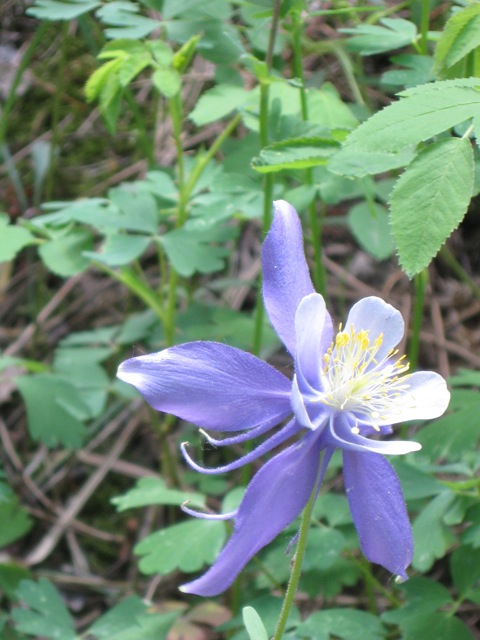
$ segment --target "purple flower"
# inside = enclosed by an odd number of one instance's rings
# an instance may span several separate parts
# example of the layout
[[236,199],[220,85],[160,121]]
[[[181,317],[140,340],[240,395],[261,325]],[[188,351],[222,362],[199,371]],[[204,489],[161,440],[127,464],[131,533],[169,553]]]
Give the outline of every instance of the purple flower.
[[234,518],[234,533],[207,573],[182,587],[184,592],[207,596],[219,594],[229,586],[250,558],[279,534],[303,510],[313,490],[317,492],[332,454],[337,447],[342,450],[345,488],[364,556],[404,579],[413,554],[413,537],[400,485],[393,468],[381,454],[404,454],[421,449],[416,442],[381,441],[369,437],[391,433],[391,425],[407,420],[435,418],[444,412],[450,399],[444,378],[433,372],[406,373],[408,366],[395,349],[404,333],[402,314],[377,297],[367,297],[353,306],[344,325],[335,333],[322,296],[314,292],[304,255],[301,225],[295,210],[285,201],[276,201],[274,221],[265,240],[262,253],[264,301],[271,323],[296,362],[293,381],[254,356],[223,344],[211,342],[191,342],[125,361],[119,368],[118,376],[138,389],[155,409],[173,414],[207,429],[231,434],[219,440],[204,433],[208,441],[220,447],[271,434],[251,452],[223,467],[208,470],[194,463],[183,444],[181,449],[188,463],[197,471],[208,474],[228,472],[250,462],[299,435],[294,442],[269,459],[251,480],[237,512],[215,516],[186,511],[203,518]]

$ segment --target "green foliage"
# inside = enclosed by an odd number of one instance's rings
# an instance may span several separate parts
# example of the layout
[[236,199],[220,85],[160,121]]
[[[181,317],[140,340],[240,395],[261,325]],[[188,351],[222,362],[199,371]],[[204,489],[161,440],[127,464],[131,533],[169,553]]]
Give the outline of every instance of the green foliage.
[[452,232],[459,225],[465,214],[472,194],[474,177],[474,161],[472,147],[469,138],[449,138],[435,143],[425,148],[408,167],[396,184],[390,199],[392,229],[401,265],[410,277],[419,272],[426,267]]
[[18,630],[30,636],[42,636],[53,639],[62,640],[76,640],[77,636],[75,630],[73,619],[54,586],[46,580],[41,579],[37,582],[26,580],[22,581],[17,591],[18,597],[29,609],[17,608],[13,610],[12,617]]
[[435,62],[438,73],[445,75],[448,70],[480,46],[480,4],[475,2],[454,13],[448,21],[438,41],[435,51]]
[[38,19],[54,21],[61,20],[71,20],[80,16],[96,8],[101,6],[101,2],[94,0],[35,0],[34,6],[27,8],[26,13]]
[[21,249],[35,242],[34,236],[25,228],[8,224],[9,220],[8,216],[5,214],[0,214],[0,262],[13,260]]
[[[22,507],[18,498],[6,482],[0,481],[0,517],[2,524],[0,531],[0,547],[5,547],[26,534],[32,528],[32,521],[23,507]],[[5,588],[4,584],[6,568],[6,565],[0,565],[0,587]],[[11,580],[6,583],[11,585]]]
[[370,203],[364,202],[356,205],[350,209],[348,219],[349,225],[354,235],[361,246],[377,260],[384,260],[390,257],[394,253],[394,248],[388,216],[387,210],[382,206],[376,203]]
[[193,508],[205,508],[205,498],[202,494],[182,491],[168,488],[164,480],[160,478],[148,477],[139,480],[135,488],[123,495],[112,499],[112,503],[116,506],[119,511],[123,511],[127,509],[154,504],[173,505],[179,506],[186,502]]
[[257,171],[261,173],[268,173],[281,171],[287,169],[305,169],[320,165],[325,165],[334,152],[338,149],[339,144],[336,140],[316,137],[305,137],[301,138],[293,138],[274,143],[262,149],[259,156],[252,159],[252,167]]
[[352,34],[354,35],[346,41],[349,50],[365,55],[373,55],[400,48],[407,45],[415,43],[417,36],[417,30],[415,24],[407,20],[396,18],[385,18],[379,21],[384,26],[362,24],[354,28],[347,28],[341,29],[341,33]]
[[266,630],[260,617],[253,607],[245,607],[242,611],[243,619],[247,632],[249,635],[250,640],[268,640],[268,635]]
[[186,573],[192,573],[202,568],[204,564],[211,564],[217,556],[225,541],[226,536],[225,523],[215,520],[191,519],[185,522],[163,529],[148,536],[135,546],[134,552],[141,556],[139,566],[142,572],[148,575],[155,573],[168,574],[176,568]]
[[329,640],[332,635],[343,640],[356,640],[360,637],[370,638],[368,640],[382,640],[385,636],[385,629],[380,620],[371,614],[365,612],[352,609],[326,609],[313,614],[300,624],[296,631],[299,639]]

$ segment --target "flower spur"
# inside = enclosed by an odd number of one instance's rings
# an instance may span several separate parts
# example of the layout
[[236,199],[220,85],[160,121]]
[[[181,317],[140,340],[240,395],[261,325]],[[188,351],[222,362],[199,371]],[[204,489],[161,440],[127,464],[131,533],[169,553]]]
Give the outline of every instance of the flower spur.
[[182,444],[182,453],[191,467],[204,474],[224,473],[245,465],[294,439],[259,468],[249,484],[237,511],[223,515],[201,514],[184,507],[189,514],[205,518],[234,519],[234,532],[211,568],[203,576],[182,586],[182,591],[205,596],[218,595],[230,585],[246,563],[299,515],[314,490],[317,494],[333,450],[342,450],[344,485],[364,556],[403,579],[413,556],[413,537],[399,481],[385,455],[404,454],[420,449],[416,442],[371,439],[371,436],[391,434],[391,425],[408,420],[434,418],[444,413],[450,398],[444,379],[434,372],[407,373],[408,365],[395,349],[404,334],[402,314],[376,296],[362,299],[352,307],[345,324],[335,333],[322,296],[314,292],[304,255],[301,225],[295,210],[285,201],[276,201],[273,223],[262,248],[263,296],[270,321],[296,363],[293,380],[249,353],[215,342],[193,342],[171,347],[158,353],[125,360],[119,368],[118,376],[138,389],[155,409],[171,413],[204,429],[231,434],[219,440],[203,432],[215,446],[229,446],[272,433],[261,444],[234,462],[210,470],[197,465]]

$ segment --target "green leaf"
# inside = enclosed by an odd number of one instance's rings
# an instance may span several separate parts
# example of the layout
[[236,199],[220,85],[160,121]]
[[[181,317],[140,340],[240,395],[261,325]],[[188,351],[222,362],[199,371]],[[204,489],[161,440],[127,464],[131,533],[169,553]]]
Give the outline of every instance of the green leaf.
[[7,598],[12,601],[16,599],[16,593],[20,583],[22,580],[29,579],[31,576],[30,572],[25,568],[18,564],[8,563],[2,563],[0,566],[0,589]]
[[402,633],[402,640],[418,640],[421,638],[431,638],[437,640],[475,640],[475,638],[464,623],[457,618],[452,616],[447,612],[439,612],[430,614],[418,613],[402,621],[401,625]]
[[26,229],[22,227],[9,224],[9,217],[5,214],[0,214],[0,262],[9,261],[14,259],[19,251],[25,247],[35,242],[34,236]]
[[343,640],[357,640],[360,638],[368,638],[368,640],[383,640],[385,636],[385,629],[380,620],[371,614],[361,611],[345,608],[340,608],[336,609],[326,609],[322,611],[318,611],[311,615],[297,627],[297,632],[301,638],[305,637],[317,640],[329,640],[332,635]]
[[140,53],[142,54],[135,55],[131,55],[124,59],[118,70],[118,77],[122,87],[127,87],[133,79],[137,76],[147,67],[151,64],[151,56],[145,52]]
[[444,606],[451,603],[451,597],[447,588],[438,582],[421,576],[414,576],[406,582],[398,586],[405,594],[405,601],[402,607],[400,608],[387,611],[382,614],[382,619],[391,624],[399,624],[417,614],[420,610],[425,614],[431,613]]
[[220,119],[228,115],[246,103],[250,97],[250,93],[241,87],[234,85],[221,84],[216,86],[202,94],[195,107],[188,117],[199,127],[210,123]]
[[475,49],[480,46],[480,4],[475,2],[458,11],[448,20],[440,37],[437,43],[435,51],[435,61],[438,72],[442,72],[451,67]]
[[447,490],[434,498],[421,512],[413,524],[413,530],[415,541],[415,551],[412,564],[415,569],[422,572],[428,571],[432,566],[435,560],[444,556],[447,550],[454,543],[454,538],[449,529],[444,525],[443,520],[445,514],[455,498],[455,494]]
[[94,0],[35,0],[34,6],[27,8],[26,13],[40,20],[48,20],[52,21],[63,20],[71,20],[100,6],[101,2]]
[[276,172],[287,169],[303,169],[326,164],[328,160],[335,152],[339,147],[339,143],[333,139],[313,137],[304,137],[302,138],[293,138],[274,143],[264,148],[260,152],[260,156],[252,159],[251,164],[252,168],[261,173],[265,173]]
[[137,259],[144,253],[151,241],[152,238],[138,235],[116,234],[108,235],[106,240],[99,252],[84,251],[83,255],[88,258],[111,267],[123,266]]
[[17,597],[27,605],[30,609],[13,609],[12,616],[18,631],[37,637],[41,636],[58,640],[73,640],[77,638],[73,621],[56,588],[48,580],[41,579],[37,582],[26,580],[22,581],[17,591]]
[[385,172],[402,167],[409,164],[415,158],[415,151],[413,147],[406,148],[399,151],[390,152],[386,151],[370,151],[362,149],[354,145],[343,146],[331,159],[328,165],[328,169],[333,172],[344,176],[357,177],[362,177]]
[[116,639],[118,634],[123,632],[134,631],[140,636],[140,626],[138,619],[142,614],[146,612],[147,606],[138,596],[130,596],[115,606],[97,620],[89,629],[87,635],[97,638],[106,638],[110,640]]
[[404,67],[401,69],[396,69],[390,70],[382,74],[380,82],[384,85],[406,87],[412,87],[430,82],[434,80],[435,76],[433,68],[434,64],[434,59],[426,55],[404,54],[391,57],[391,62]]
[[350,209],[348,216],[348,222],[353,234],[361,246],[371,255],[378,260],[384,260],[391,256],[394,250],[394,246],[387,212],[386,208],[379,204],[363,202],[356,205]]
[[466,138],[449,138],[433,144],[421,151],[417,158],[409,165],[396,184],[391,196],[391,223],[400,262],[406,273],[411,277],[427,266],[452,232],[459,225],[465,214],[471,198],[474,179],[474,162],[471,142]]
[[112,75],[116,76],[119,69],[122,63],[121,59],[115,59],[107,62],[102,65],[91,74],[86,83],[84,89],[87,102],[91,102],[99,97],[107,85],[109,79]]
[[136,626],[129,625],[125,628],[116,633],[114,637],[109,636],[107,640],[159,640],[169,637],[169,633],[174,623],[180,614],[180,610],[169,613],[158,614],[153,611],[149,611],[143,615],[136,618]]
[[450,560],[451,573],[455,587],[461,597],[468,597],[468,592],[474,588],[480,586],[480,549],[473,549],[467,546],[459,546],[453,553]]
[[242,614],[245,627],[249,636],[250,640],[269,640],[268,634],[259,615],[253,607],[247,606],[242,609]]
[[171,98],[178,94],[181,88],[181,76],[175,69],[157,69],[152,76],[152,81],[154,85],[161,94],[167,98]]
[[480,117],[480,79],[470,78],[430,83],[406,90],[399,94],[400,99],[376,113],[351,133],[339,154],[358,152],[397,152],[411,145],[415,145],[430,138],[467,120]]
[[221,270],[224,266],[224,260],[229,254],[228,248],[211,244],[221,242],[230,237],[237,232],[232,228],[228,228],[217,225],[206,226],[201,219],[197,222],[193,220],[183,227],[172,231],[158,238],[158,242],[162,245],[173,267],[181,276],[190,277],[197,271],[201,273],[210,273]]
[[29,429],[33,439],[40,440],[48,447],[54,447],[60,444],[74,448],[80,447],[86,434],[86,430],[82,420],[88,418],[90,411],[76,388],[61,376],[47,373],[17,377],[16,383],[26,405]]
[[192,508],[205,508],[205,498],[202,494],[168,488],[162,478],[147,477],[139,479],[134,489],[133,488],[124,495],[112,498],[111,502],[116,506],[118,511],[123,511],[127,509],[155,504],[172,505],[181,505],[187,501]]
[[46,267],[53,273],[62,277],[68,277],[84,271],[89,265],[89,260],[84,257],[83,253],[92,248],[93,242],[91,234],[87,229],[77,229],[70,231],[66,234],[47,241],[39,247],[39,254]]
[[7,484],[2,487],[2,494],[0,500],[0,522],[2,522],[2,526],[0,529],[0,547],[7,546],[27,533],[31,529],[32,523],[27,513],[21,505],[17,497]]
[[147,36],[160,26],[161,22],[138,14],[140,9],[139,5],[127,0],[114,0],[104,5],[95,13],[102,23],[114,27],[112,28],[107,28],[104,32],[107,38],[112,39],[122,38],[135,39],[139,40]]
[[193,519],[164,529],[150,535],[139,543],[134,550],[136,554],[142,556],[139,562],[139,567],[143,573],[149,575],[157,572],[163,575],[167,574],[177,568],[188,574],[197,571],[205,564],[211,564],[217,556],[225,541],[226,535],[225,523],[215,520]]
[[372,55],[396,49],[414,43],[417,37],[417,30],[415,24],[407,20],[399,18],[393,19],[389,18],[385,18],[379,21],[383,26],[362,24],[354,28],[348,28],[340,29],[341,33],[353,34],[353,37],[347,40],[347,48],[351,51],[357,52],[363,55]]

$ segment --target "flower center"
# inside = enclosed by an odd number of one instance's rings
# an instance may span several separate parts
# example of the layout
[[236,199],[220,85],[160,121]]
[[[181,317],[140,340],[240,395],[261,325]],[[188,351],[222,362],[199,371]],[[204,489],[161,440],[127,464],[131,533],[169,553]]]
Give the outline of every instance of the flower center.
[[384,414],[391,413],[393,400],[404,394],[410,385],[404,383],[408,376],[398,377],[409,369],[409,364],[401,357],[393,362],[393,358],[398,354],[398,349],[393,349],[378,360],[378,352],[383,343],[383,333],[371,342],[368,331],[362,330],[357,332],[352,324],[349,330],[343,331],[341,324],[337,335],[324,356],[324,373],[327,379],[329,388],[322,400],[325,404],[343,411],[355,412],[369,419],[374,427],[376,422],[385,419]]

